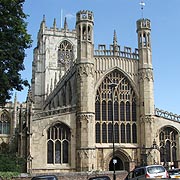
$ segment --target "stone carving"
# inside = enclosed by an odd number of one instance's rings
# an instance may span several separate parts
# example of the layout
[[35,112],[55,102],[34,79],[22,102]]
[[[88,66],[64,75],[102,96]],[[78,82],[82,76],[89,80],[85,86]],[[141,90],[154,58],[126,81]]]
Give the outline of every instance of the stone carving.
[[90,76],[94,76],[94,65],[89,63],[87,64],[79,64],[77,67],[77,72],[78,76],[82,77],[83,75],[87,76],[92,75]]
[[153,74],[153,73],[152,69],[148,68],[150,69],[143,69],[139,71],[139,81],[144,81],[146,79],[149,81],[154,81]]
[[94,115],[92,114],[79,114],[78,113],[77,118],[80,122],[85,121],[88,123],[92,123],[94,118]]
[[150,123],[151,124],[154,120],[155,119],[151,116],[149,115],[144,115],[140,117],[140,122],[143,123]]

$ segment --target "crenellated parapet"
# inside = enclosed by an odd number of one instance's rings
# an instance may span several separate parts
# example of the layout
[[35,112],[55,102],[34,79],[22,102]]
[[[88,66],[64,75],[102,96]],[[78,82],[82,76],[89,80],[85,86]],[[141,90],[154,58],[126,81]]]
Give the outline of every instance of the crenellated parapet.
[[136,47],[134,51],[133,52],[132,48],[128,47],[124,47],[124,48],[122,51],[121,48],[118,44],[116,47],[116,49],[114,49],[114,45],[110,45],[109,49],[106,48],[106,45],[101,44],[99,45],[98,46],[98,50],[97,48],[94,52],[94,56],[115,56],[125,58],[134,59],[138,60],[139,58],[138,50]]

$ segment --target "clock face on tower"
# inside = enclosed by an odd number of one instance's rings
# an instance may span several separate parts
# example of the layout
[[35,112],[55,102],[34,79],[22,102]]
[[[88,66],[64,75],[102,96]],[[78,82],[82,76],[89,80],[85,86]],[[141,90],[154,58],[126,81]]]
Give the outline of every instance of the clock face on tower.
[[73,59],[73,47],[71,43],[66,40],[65,40],[62,42],[61,43],[58,50],[58,63],[62,64],[66,64],[70,63]]

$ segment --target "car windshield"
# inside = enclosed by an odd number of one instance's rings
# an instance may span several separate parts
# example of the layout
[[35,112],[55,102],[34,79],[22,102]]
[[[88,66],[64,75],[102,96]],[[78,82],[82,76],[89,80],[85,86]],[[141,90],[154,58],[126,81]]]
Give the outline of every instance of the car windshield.
[[152,174],[165,172],[165,169],[161,166],[155,166],[151,167],[148,167],[147,169],[148,173]]

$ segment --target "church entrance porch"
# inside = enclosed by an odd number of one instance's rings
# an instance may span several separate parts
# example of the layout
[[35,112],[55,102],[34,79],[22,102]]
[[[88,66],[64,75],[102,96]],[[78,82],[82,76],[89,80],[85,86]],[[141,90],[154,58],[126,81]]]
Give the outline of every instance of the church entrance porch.
[[[124,170],[124,166],[122,160],[118,157],[114,157],[114,158],[116,161],[115,166],[115,170]],[[113,171],[114,169],[113,158],[112,158],[109,164],[109,171]]]
[[[118,150],[116,150],[115,153],[114,159],[116,163],[115,164],[115,169],[116,171],[120,171],[124,170],[128,171],[130,170],[131,162],[130,164],[131,160],[131,159],[129,155],[124,150],[120,149]],[[107,154],[104,160],[105,164],[104,163],[105,167],[104,165],[105,169],[103,170],[112,171],[114,170],[113,158],[113,154],[111,151],[109,155]]]

